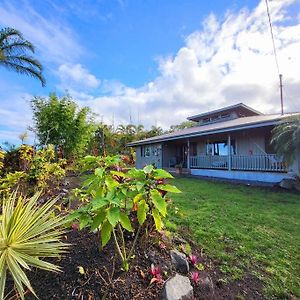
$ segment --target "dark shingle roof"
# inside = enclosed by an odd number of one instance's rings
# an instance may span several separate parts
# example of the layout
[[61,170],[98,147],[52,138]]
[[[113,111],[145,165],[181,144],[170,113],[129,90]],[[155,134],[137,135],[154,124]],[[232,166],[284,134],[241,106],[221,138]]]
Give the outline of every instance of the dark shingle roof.
[[138,141],[133,142],[128,144],[130,146],[136,146],[146,144],[151,144],[153,143],[186,138],[213,134],[217,133],[233,131],[260,127],[274,125],[276,124],[283,118],[300,113],[284,114],[283,116],[279,114],[266,115],[262,115],[246,117],[238,118],[226,121],[213,123],[205,125],[197,126],[170,133],[157,136]]

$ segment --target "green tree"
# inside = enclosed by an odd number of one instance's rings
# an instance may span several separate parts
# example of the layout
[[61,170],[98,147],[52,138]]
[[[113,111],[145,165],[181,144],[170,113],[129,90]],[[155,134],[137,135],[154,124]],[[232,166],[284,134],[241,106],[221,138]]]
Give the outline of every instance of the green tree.
[[197,123],[192,121],[185,121],[177,125],[171,125],[169,131],[169,132],[173,132],[184,129],[189,128],[196,126],[197,126]]
[[274,145],[276,153],[285,157],[285,159],[288,163],[292,163],[295,158],[299,155],[300,151],[300,114],[295,116],[291,116],[286,118],[278,125],[272,130],[272,136],[271,143]]
[[11,28],[4,28],[0,30],[0,65],[6,68],[14,71],[18,73],[33,77],[37,79],[41,82],[42,86],[45,86],[45,79],[42,74],[43,67],[39,61],[27,53],[34,53],[34,46],[29,41],[25,40],[22,34],[18,30]]
[[92,136],[94,129],[92,118],[92,115],[88,107],[79,108],[77,105],[69,95],[58,98],[55,94],[51,94],[48,98],[39,97],[35,97],[31,102],[36,133],[40,143],[40,145],[44,145],[52,144],[63,153],[64,157],[69,158],[80,155],[84,153]]

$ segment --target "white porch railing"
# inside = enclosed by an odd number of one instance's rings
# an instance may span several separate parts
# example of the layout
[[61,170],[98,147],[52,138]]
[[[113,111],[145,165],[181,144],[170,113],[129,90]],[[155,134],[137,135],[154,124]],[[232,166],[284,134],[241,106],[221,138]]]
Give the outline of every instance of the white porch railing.
[[218,156],[204,155],[200,155],[198,156],[194,156],[190,157],[190,168],[203,168],[222,169],[227,169],[228,167],[228,156]]
[[[278,159],[275,154],[267,154],[263,155],[232,155],[230,163],[232,170],[258,171],[284,172],[288,171],[287,170],[286,163]],[[229,161],[228,156],[219,156],[201,155],[196,156],[190,156],[190,168],[220,169],[228,169],[228,163]]]

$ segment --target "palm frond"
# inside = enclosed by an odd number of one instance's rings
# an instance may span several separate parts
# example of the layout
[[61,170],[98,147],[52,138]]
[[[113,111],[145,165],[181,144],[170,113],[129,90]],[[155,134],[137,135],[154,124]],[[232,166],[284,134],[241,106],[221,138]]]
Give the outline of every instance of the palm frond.
[[21,65],[19,65],[19,64],[6,61],[0,61],[0,65],[2,65],[8,68],[9,69],[16,71],[18,73],[23,74],[36,78],[41,81],[42,86],[45,86],[46,82],[46,81],[42,74],[40,70],[35,70],[34,68]]

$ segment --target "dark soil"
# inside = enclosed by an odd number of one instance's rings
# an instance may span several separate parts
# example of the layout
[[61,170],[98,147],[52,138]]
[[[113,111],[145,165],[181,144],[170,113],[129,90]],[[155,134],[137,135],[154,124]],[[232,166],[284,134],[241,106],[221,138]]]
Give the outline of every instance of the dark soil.
[[[122,271],[118,257],[114,257],[114,245],[110,242],[103,250],[99,249],[100,240],[98,234],[90,233],[86,231],[72,230],[66,234],[64,242],[71,244],[69,251],[59,260],[50,260],[61,267],[62,273],[53,273],[34,269],[27,273],[30,281],[39,299],[44,300],[96,300],[101,299],[122,300],[142,300],[161,299],[164,282],[176,273],[171,261],[169,251],[173,248],[181,249],[182,242],[175,239],[171,240],[164,235],[159,235],[146,239],[140,239],[140,243],[137,247],[135,255],[130,264],[130,270],[126,272]],[[180,232],[191,246],[193,254],[197,255],[199,261],[204,267],[204,271],[199,271],[200,279],[198,283],[192,282],[195,299],[264,299],[262,282],[247,272],[242,280],[228,282],[220,271],[217,262],[209,259],[203,255],[200,248],[190,240],[188,232]],[[78,186],[81,180],[77,177],[68,177],[62,185],[60,189],[53,194],[59,196],[63,206],[69,190]],[[150,273],[151,263],[160,268],[162,277],[161,281],[150,284],[152,277]],[[6,292],[12,291],[9,296],[14,295],[12,279],[8,278]],[[25,298],[30,300],[37,299],[27,291]],[[67,204],[73,208],[76,207],[76,201]],[[79,273],[79,267],[83,268],[84,274]],[[8,299],[14,300],[19,299],[13,297]],[[191,266],[191,272],[196,269]],[[187,275],[191,278],[191,273]]]
[[[65,237],[65,242],[72,244],[69,252],[60,261],[53,261],[62,268],[62,273],[53,273],[37,270],[28,273],[29,279],[40,300],[57,300],[68,299],[72,300],[121,299],[128,300],[135,299],[142,300],[161,299],[162,290],[164,281],[175,274],[168,251],[163,244],[152,244],[147,241],[137,249],[135,258],[131,262],[129,272],[120,271],[120,265],[118,258],[114,258],[114,246],[110,243],[103,250],[99,251],[99,235],[82,231],[70,231]],[[201,255],[200,250],[193,249],[199,260],[205,267],[205,271],[200,271],[200,280],[197,284],[193,283],[195,299],[264,299],[262,292],[263,285],[249,274],[242,281],[227,282],[223,280],[222,275],[214,263]],[[151,262],[160,267],[163,281],[150,284],[151,279],[150,270]],[[34,300],[34,296],[28,293],[26,299]],[[85,273],[81,275],[79,271],[79,266],[83,267]],[[206,278],[211,280],[212,286],[205,283]],[[12,288],[12,281],[7,285]]]

